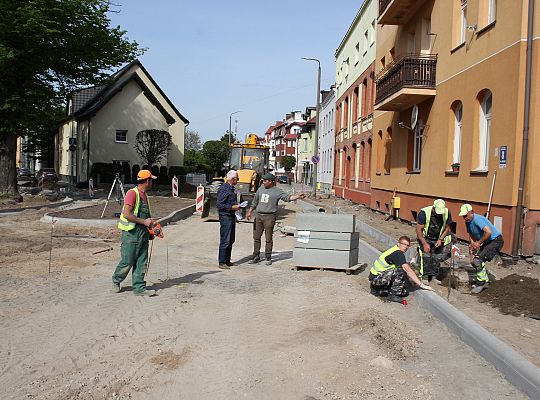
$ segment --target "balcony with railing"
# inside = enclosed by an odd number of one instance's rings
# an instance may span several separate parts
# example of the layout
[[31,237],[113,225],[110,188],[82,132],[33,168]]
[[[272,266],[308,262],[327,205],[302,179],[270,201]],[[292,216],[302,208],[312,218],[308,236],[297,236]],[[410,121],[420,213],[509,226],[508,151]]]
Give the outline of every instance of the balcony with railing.
[[436,95],[436,73],[437,55],[429,54],[408,54],[389,65],[376,76],[376,90],[375,109],[387,111],[397,111],[406,109],[427,99]]
[[418,11],[427,0],[379,0],[379,12],[378,23],[384,25],[405,25]]

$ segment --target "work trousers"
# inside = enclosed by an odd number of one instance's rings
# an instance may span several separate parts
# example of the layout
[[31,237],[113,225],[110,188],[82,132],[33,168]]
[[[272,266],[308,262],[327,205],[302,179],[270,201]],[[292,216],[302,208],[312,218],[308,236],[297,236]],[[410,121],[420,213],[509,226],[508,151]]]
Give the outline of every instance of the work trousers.
[[472,264],[476,271],[476,275],[475,280],[480,283],[481,282],[485,283],[489,282],[489,278],[488,273],[486,267],[486,261],[490,261],[497,255],[504,244],[504,241],[502,235],[492,240],[483,244],[480,248],[477,253],[474,257]]
[[231,262],[231,258],[232,248],[235,241],[235,231],[236,221],[234,213],[225,213],[219,212],[220,232],[220,239],[218,260],[219,264],[225,264]]
[[419,273],[420,279],[426,279],[431,280],[431,278],[439,275],[440,271],[440,263],[450,258],[451,254],[451,244],[445,245],[447,246],[442,245],[438,247],[435,246],[436,241],[432,241],[425,239],[431,248],[430,253],[424,253],[423,248],[421,244],[418,248],[418,252],[420,263],[420,268]]
[[145,273],[148,260],[148,246],[149,244],[148,235],[145,236],[138,228],[132,231],[123,231],[121,237],[121,259],[114,272],[112,278],[113,283],[120,284],[127,276],[132,267],[132,287],[134,293],[140,293],[146,291]]
[[369,278],[372,290],[376,291],[378,295],[383,295],[390,293],[396,296],[406,297],[409,294],[405,287],[408,278],[405,272],[402,268],[391,268],[376,275],[370,273]]
[[273,232],[276,220],[276,213],[268,214],[264,214],[258,213],[255,219],[253,228],[254,250],[253,255],[258,257],[260,252],[261,246],[261,240],[263,232],[265,233],[265,252],[266,258],[270,258],[272,253],[273,245]]

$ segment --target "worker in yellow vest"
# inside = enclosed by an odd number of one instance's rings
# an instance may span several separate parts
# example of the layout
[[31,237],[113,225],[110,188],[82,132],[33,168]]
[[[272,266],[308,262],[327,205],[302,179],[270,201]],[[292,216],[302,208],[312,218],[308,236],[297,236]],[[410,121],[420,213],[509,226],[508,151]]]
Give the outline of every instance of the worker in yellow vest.
[[398,244],[383,252],[374,263],[370,271],[369,277],[371,293],[377,296],[388,296],[388,300],[395,302],[402,302],[403,297],[408,296],[408,291],[405,286],[407,282],[407,279],[423,290],[435,291],[430,286],[424,285],[406,261],[405,254],[410,245],[410,239],[406,236],[399,237]]
[[452,217],[443,199],[436,199],[432,206],[425,207],[421,209],[417,216],[417,222],[416,229],[418,241],[418,254],[420,267],[419,276],[422,280],[424,284],[429,285],[433,278],[439,276],[440,263],[450,257],[452,237],[450,231],[450,224],[452,224]]
[[154,177],[149,170],[140,170],[137,176],[137,186],[126,193],[124,200],[123,210],[117,227],[121,230],[121,258],[119,263],[116,268],[112,277],[112,290],[117,293],[121,291],[120,284],[127,276],[132,268],[132,282],[133,294],[141,296],[152,296],[156,294],[154,290],[147,290],[144,278],[148,256],[148,250],[150,234],[147,228],[156,220],[151,218],[151,214],[150,201],[147,194],[152,187]]

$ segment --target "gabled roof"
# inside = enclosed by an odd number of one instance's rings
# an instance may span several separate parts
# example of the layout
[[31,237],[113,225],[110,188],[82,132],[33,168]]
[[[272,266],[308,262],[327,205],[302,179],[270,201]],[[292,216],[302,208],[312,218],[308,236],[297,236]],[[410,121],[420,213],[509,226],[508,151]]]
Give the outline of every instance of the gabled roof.
[[72,98],[73,106],[71,115],[78,119],[83,119],[94,115],[110,100],[128,84],[132,81],[136,82],[141,88],[148,99],[160,112],[164,117],[168,124],[174,124],[175,118],[168,113],[160,102],[140,77],[136,71],[128,72],[133,66],[137,65],[145,74],[165,100],[181,120],[188,124],[189,122],[176,108],[142,65],[138,59],[134,61],[112,75],[114,82],[107,86],[99,86],[83,89],[72,94]]
[[265,134],[269,134],[274,130],[275,126],[276,125],[274,125],[270,126],[266,131]]

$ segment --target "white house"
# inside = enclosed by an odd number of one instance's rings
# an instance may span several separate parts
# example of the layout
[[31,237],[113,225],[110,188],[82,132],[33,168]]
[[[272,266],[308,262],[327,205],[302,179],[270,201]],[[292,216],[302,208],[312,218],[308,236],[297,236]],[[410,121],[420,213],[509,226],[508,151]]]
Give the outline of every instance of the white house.
[[146,163],[141,159],[134,149],[137,133],[142,130],[155,129],[168,131],[172,137],[172,145],[167,155],[161,162],[161,166],[183,166],[185,129],[189,122],[178,110],[161,89],[140,62],[136,60],[123,68],[112,76],[113,80],[110,85],[86,88],[73,93],[68,100],[67,117],[62,123],[55,139],[56,143],[55,165],[60,177],[77,183],[87,181],[90,176],[92,165],[96,163],[113,163],[122,164],[127,162],[132,167],[135,163],[141,166]]
[[335,90],[333,84],[328,91],[321,91],[322,97],[321,110],[319,118],[318,153],[320,159],[317,170],[317,182],[320,183],[320,190],[326,193],[331,193],[332,189],[334,169],[335,117]]

